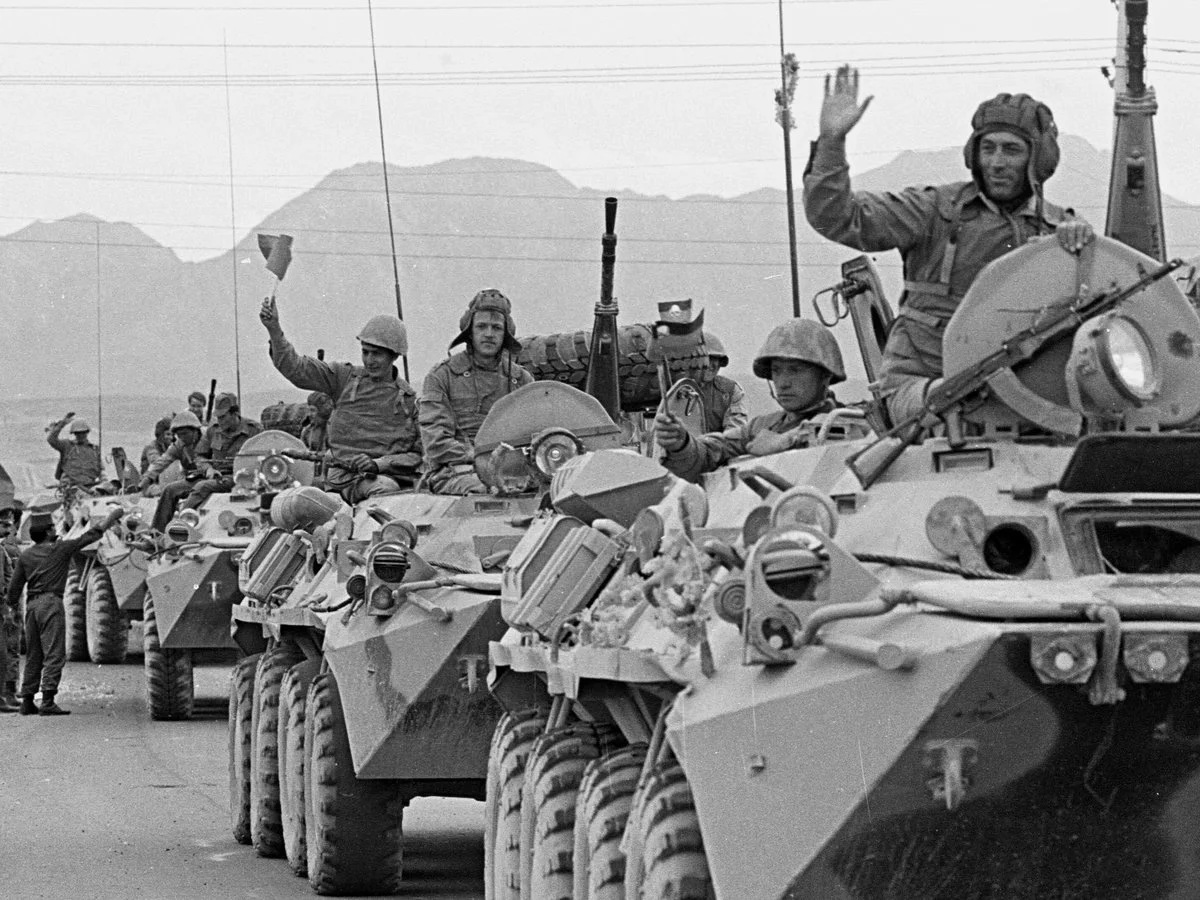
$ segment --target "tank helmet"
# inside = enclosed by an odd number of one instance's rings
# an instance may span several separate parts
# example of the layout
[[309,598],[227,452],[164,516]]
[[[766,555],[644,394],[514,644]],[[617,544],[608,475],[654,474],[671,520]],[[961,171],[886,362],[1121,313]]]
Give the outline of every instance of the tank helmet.
[[835,337],[829,329],[814,320],[797,318],[789,320],[773,328],[752,362],[753,373],[758,377],[769,380],[771,376],[771,360],[775,358],[806,362],[824,369],[831,377],[831,385],[846,380],[841,352]]
[[459,323],[460,332],[450,344],[450,350],[460,344],[470,344],[474,316],[476,312],[484,311],[499,312],[505,317],[505,335],[502,345],[502,349],[515,353],[520,351],[521,345],[517,339],[515,322],[512,316],[512,305],[510,300],[497,289],[484,289],[477,293],[468,305],[466,310],[460,318]]
[[166,434],[171,428],[173,421],[173,417],[169,414],[156,421],[154,432],[156,438],[160,438]]
[[1060,158],[1060,151],[1057,139],[1058,131],[1050,107],[1026,94],[1001,93],[980,104],[971,120],[972,133],[964,147],[964,160],[978,184],[978,149],[981,138],[986,134],[1004,131],[1015,134],[1025,140],[1030,149],[1028,174],[1031,185],[1035,190],[1054,174]]
[[703,340],[706,347],[710,361],[715,365],[719,367],[723,367],[728,365],[730,360],[720,339],[713,333],[706,330],[703,333]]
[[176,414],[172,419],[170,429],[173,433],[186,428],[193,428],[199,431],[202,427],[200,421],[194,414],[189,411],[184,411]]
[[74,419],[69,426],[69,433],[74,434],[83,433],[87,433],[91,430],[90,425],[85,419]]
[[391,315],[378,315],[368,320],[356,338],[362,343],[380,347],[390,351],[398,356],[406,355],[408,351],[407,327],[398,317]]

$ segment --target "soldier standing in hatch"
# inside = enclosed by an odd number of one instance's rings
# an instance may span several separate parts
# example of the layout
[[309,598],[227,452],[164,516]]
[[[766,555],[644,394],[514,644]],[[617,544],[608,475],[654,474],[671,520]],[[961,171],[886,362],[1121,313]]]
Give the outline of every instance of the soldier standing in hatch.
[[378,494],[395,492],[416,482],[422,461],[420,435],[417,424],[415,391],[399,374],[394,362],[408,351],[406,325],[397,317],[383,314],[370,319],[357,336],[361,346],[362,366],[327,362],[298,354],[284,334],[274,299],[264,299],[259,317],[270,338],[269,351],[276,369],[297,388],[325,392],[334,401],[327,432],[330,458],[325,470],[326,487],[351,504]]
[[[74,418],[74,413],[70,413],[64,418],[53,423],[47,436],[47,443],[60,453],[55,476],[69,487],[93,488],[102,478],[104,470],[99,448],[89,442],[90,425],[84,420]],[[69,432],[75,440],[71,441],[60,438],[60,431],[70,422]]]
[[487,289],[476,294],[459,321],[460,332],[448,348],[464,343],[465,349],[451,355],[432,369],[424,381],[419,408],[420,425],[429,472],[428,481],[431,490],[437,493],[461,495],[487,493],[487,489],[474,471],[474,439],[484,419],[496,401],[533,380],[530,373],[512,359],[521,348],[516,338],[510,302],[499,290]]
[[[71,558],[84,547],[100,538],[103,532],[119,521],[123,514],[121,508],[114,508],[100,524],[91,527],[76,539],[58,540],[49,513],[31,516],[30,536],[34,544],[20,554],[8,587],[7,602],[14,609],[19,603],[22,591],[27,589],[25,620],[24,624],[27,652],[24,676],[22,682],[20,711],[22,715],[56,716],[70,714],[54,702],[66,659],[63,595]],[[33,701],[40,684],[42,696],[40,708]]]

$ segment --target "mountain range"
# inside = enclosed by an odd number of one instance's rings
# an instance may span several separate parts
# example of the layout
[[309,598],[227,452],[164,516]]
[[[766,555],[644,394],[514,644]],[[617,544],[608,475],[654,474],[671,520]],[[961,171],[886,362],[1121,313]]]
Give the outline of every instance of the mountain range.
[[[290,339],[305,354],[324,348],[329,359],[356,359],[355,334],[368,317],[397,309],[381,165],[369,161],[335,172],[258,223],[230,252],[201,262],[186,262],[131,224],[102,221],[85,213],[54,222],[39,222],[0,238],[0,304],[6,326],[0,336],[5,396],[33,398],[90,394],[96,390],[97,328],[105,393],[139,396],[182,395],[217,378],[221,389],[235,386],[234,270],[237,274],[237,337],[242,385],[249,392],[288,388],[267,359],[265,334],[257,321],[258,303],[275,285],[257,248],[257,232],[293,234],[293,263],[277,289],[281,320]],[[658,300],[691,297],[706,308],[706,322],[727,344],[734,372],[748,372],[751,357],[771,326],[792,314],[784,192],[767,187],[735,198],[700,195],[677,199],[577,186],[548,167],[520,160],[472,158],[410,168],[389,167],[401,302],[410,333],[410,376],[416,385],[445,352],[467,303],[479,289],[495,286],[511,298],[521,335],[589,328],[599,292],[603,197],[618,196],[616,292],[622,323],[651,321]],[[1063,136],[1063,160],[1047,194],[1103,227],[1109,156],[1078,137]],[[959,147],[939,151],[907,152],[854,178],[855,188],[877,190],[966,178]],[[812,315],[811,295],[839,280],[838,264],[856,254],[819,238],[797,214],[803,315]],[[1165,197],[1167,245],[1175,252],[1196,252],[1180,244],[1200,232],[1200,209]],[[893,302],[899,291],[899,259],[892,252],[877,259]],[[853,339],[843,322],[838,333],[848,348]]]

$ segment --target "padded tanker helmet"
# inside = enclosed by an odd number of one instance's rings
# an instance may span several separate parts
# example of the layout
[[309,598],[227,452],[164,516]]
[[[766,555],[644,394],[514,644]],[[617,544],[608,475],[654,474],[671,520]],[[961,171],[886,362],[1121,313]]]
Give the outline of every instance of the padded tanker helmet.
[[499,312],[504,316],[505,326],[505,336],[501,348],[517,354],[522,347],[516,336],[516,325],[511,313],[512,306],[510,300],[497,289],[485,289],[476,294],[459,320],[460,332],[450,344],[450,349],[460,344],[469,344],[472,333],[473,319],[476,312],[484,311]]
[[378,315],[368,320],[356,338],[362,343],[380,347],[386,349],[399,356],[406,355],[408,350],[407,330],[405,325],[398,317],[391,315]]
[[777,358],[805,362],[821,367],[829,373],[832,385],[846,380],[841,351],[833,334],[828,328],[813,320],[796,318],[788,320],[772,329],[753,361],[753,373],[758,377],[769,380],[771,376],[771,360]]
[[1058,130],[1049,107],[1026,94],[1000,93],[995,97],[980,104],[971,120],[972,133],[964,147],[964,161],[978,184],[978,149],[980,140],[985,134],[1004,131],[1013,133],[1025,140],[1030,149],[1028,177],[1035,190],[1054,174],[1060,158],[1060,150],[1057,140]]

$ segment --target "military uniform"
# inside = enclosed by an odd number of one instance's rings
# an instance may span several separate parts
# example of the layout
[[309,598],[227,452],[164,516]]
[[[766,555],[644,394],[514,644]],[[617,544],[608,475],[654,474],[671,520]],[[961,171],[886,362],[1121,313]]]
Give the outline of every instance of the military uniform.
[[102,479],[104,472],[103,464],[99,448],[89,442],[82,444],[60,438],[60,433],[66,422],[61,420],[53,426],[47,436],[47,443],[59,452],[60,457],[55,476],[73,486],[92,487]]
[[[218,423],[210,426],[195,448],[196,465],[202,470],[209,466],[219,473],[218,478],[210,478],[199,481],[191,489],[182,505],[184,509],[198,508],[213,493],[229,493],[233,487],[233,466],[235,457],[248,438],[262,432],[262,427],[258,422],[240,417],[238,423],[230,429],[225,429]],[[174,488],[169,487],[163,495]]]
[[6,611],[2,617],[3,625],[3,663],[0,667],[0,675],[4,682],[3,697],[8,700],[15,694],[16,684],[19,678],[20,654],[20,636],[22,619],[19,599],[15,605],[10,603],[7,592],[20,552],[20,547],[16,537],[11,535],[0,541],[0,610]]
[[496,401],[520,387],[534,381],[531,374],[504,353],[492,369],[484,368],[469,351],[459,351],[434,367],[425,378],[419,404],[419,418],[427,464],[429,468],[428,481],[431,490],[439,493],[460,494],[482,491],[484,487],[474,472],[473,442],[481,424]]
[[[191,489],[191,482],[186,479],[197,470],[195,450],[176,437],[170,446],[150,466],[138,484],[143,490],[154,481],[159,483],[159,499],[151,525],[157,531],[164,531],[174,514],[177,504]],[[160,478],[172,464],[177,464],[182,478],[166,484],[161,483]]]
[[[417,423],[415,390],[394,370],[389,379],[371,379],[363,368],[346,363],[330,363],[299,354],[285,337],[279,335],[271,340],[271,358],[276,368],[289,382],[300,388],[324,392],[333,398],[334,408],[329,420],[327,436],[331,460],[325,474],[327,489],[339,493],[350,503],[415,482],[422,459],[421,443]],[[349,461],[358,454],[366,454],[379,466],[379,478],[356,473]]]
[[705,406],[706,432],[723,431],[745,425],[749,420],[748,404],[745,393],[737,381],[715,373],[704,378],[699,384],[700,390]]

